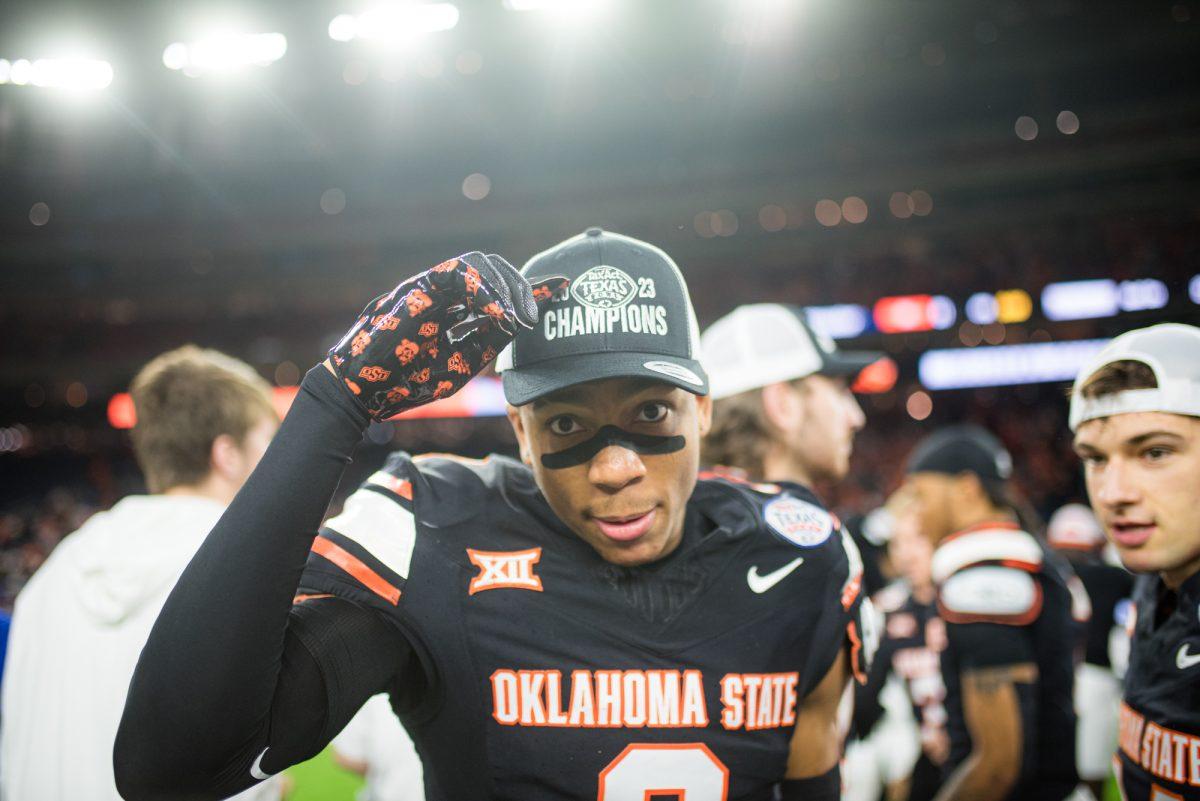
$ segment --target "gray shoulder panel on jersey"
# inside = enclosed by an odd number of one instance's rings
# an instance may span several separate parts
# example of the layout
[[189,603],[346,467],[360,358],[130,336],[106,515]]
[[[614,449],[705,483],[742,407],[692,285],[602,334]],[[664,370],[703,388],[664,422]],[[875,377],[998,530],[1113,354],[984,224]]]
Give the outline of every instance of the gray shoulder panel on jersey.
[[1030,534],[1019,529],[998,527],[981,529],[960,534],[938,546],[932,559],[932,572],[934,581],[940,584],[959,571],[976,564],[995,562],[1009,563],[1035,572],[1040,570],[1043,560],[1043,552],[1037,540]]
[[1037,579],[1025,570],[997,565],[984,565],[971,567],[954,573],[939,588],[939,612],[948,623],[994,622],[1010,625],[1025,625],[1035,620],[1041,609],[1042,595]]

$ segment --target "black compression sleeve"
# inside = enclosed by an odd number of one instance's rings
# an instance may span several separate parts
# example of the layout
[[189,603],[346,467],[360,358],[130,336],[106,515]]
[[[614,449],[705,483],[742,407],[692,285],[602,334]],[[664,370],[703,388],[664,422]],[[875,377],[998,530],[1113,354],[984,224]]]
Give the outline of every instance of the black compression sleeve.
[[[217,798],[234,777],[249,767],[277,733],[271,723],[278,694],[290,692],[290,681],[311,685],[314,661],[319,672],[330,661],[319,651],[306,660],[299,649],[324,648],[321,638],[305,637],[301,622],[289,636],[292,601],[312,543],[327,506],[367,420],[323,365],[310,370],[290,411],[261,462],[198,551],[167,600],[138,662],[113,753],[118,786],[126,798]],[[372,676],[373,686],[345,686],[335,681],[323,691],[362,698],[382,690],[385,683]],[[323,731],[278,737],[321,737],[332,720],[324,709],[311,720],[294,723],[313,727],[318,719]],[[400,640],[399,631],[387,624],[385,639]],[[265,768],[283,768],[271,758],[265,759]],[[406,645],[393,646],[402,657]]]

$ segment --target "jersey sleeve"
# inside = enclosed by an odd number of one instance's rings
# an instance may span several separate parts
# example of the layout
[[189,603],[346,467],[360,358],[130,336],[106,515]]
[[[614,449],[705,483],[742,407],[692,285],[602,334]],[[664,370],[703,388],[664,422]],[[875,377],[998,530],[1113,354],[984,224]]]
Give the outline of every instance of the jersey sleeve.
[[958,657],[959,668],[963,670],[1036,661],[1032,640],[1026,627],[1036,619],[1042,608],[1042,589],[1034,575],[1025,570],[999,565],[971,566],[950,576],[941,586],[938,600],[939,614],[945,622],[948,640]]
[[1032,640],[1025,629],[993,623],[975,623],[953,624],[947,623],[946,630],[949,645],[955,652],[960,673],[974,669],[1036,662],[1036,657]]
[[490,460],[474,460],[442,455],[411,456],[404,452],[396,452],[348,498],[341,512],[322,525],[309,553],[298,596],[333,595],[380,610],[399,621],[409,621],[405,612],[405,592],[413,570],[422,530],[452,531],[483,513],[495,496],[495,484],[504,482],[501,468]]
[[845,628],[845,638],[849,648],[850,664],[853,676],[860,686],[868,683],[874,661],[879,648],[882,623],[882,616],[865,593],[863,587],[864,565],[856,544],[847,530],[841,526],[838,531],[846,557],[846,572],[839,596],[839,602],[846,617]]
[[369,477],[347,500],[340,514],[325,522],[313,543],[300,584],[298,600],[324,595],[332,595],[394,614],[400,605],[416,545],[417,523],[413,501],[414,485],[422,486],[424,481],[407,453],[392,454],[381,469]]

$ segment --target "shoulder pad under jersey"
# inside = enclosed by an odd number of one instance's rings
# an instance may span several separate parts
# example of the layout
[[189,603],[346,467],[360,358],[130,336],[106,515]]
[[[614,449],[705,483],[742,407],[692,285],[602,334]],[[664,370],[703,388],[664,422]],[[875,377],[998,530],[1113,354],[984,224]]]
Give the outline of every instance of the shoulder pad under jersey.
[[970,566],[953,574],[940,586],[938,597],[939,614],[947,623],[964,623],[987,622],[1021,626],[1033,622],[1041,611],[1042,591],[1037,579],[1025,570],[999,565]]
[[1043,550],[1037,540],[1030,534],[1012,526],[995,525],[967,531],[953,536],[939,544],[932,558],[932,575],[935,583],[941,584],[958,572],[974,565],[989,564],[998,564],[1030,572],[1040,572],[1044,558]]

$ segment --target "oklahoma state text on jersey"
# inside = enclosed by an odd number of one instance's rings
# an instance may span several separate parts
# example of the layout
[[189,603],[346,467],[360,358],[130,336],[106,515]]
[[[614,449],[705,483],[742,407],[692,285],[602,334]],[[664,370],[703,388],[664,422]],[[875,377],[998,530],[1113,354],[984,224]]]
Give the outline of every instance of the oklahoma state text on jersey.
[[1158,575],[1139,575],[1134,586],[1135,617],[1131,623],[1130,656],[1120,714],[1119,747],[1114,761],[1118,780],[1128,801],[1166,801],[1170,799],[1200,799],[1200,572],[1185,580],[1176,592],[1168,591]]
[[858,553],[835,519],[802,487],[749,486],[727,479],[701,480],[688,504],[683,543],[670,557],[651,565],[628,569],[607,563],[556,519],[525,466],[504,457],[478,462],[397,454],[355,494],[316,539],[300,592],[336,594],[382,611],[415,647],[421,663],[407,666],[391,697],[424,760],[428,799],[637,799],[686,790],[688,799],[768,799],[784,774],[792,728],[803,700],[848,644],[860,676],[875,633],[864,629]]

